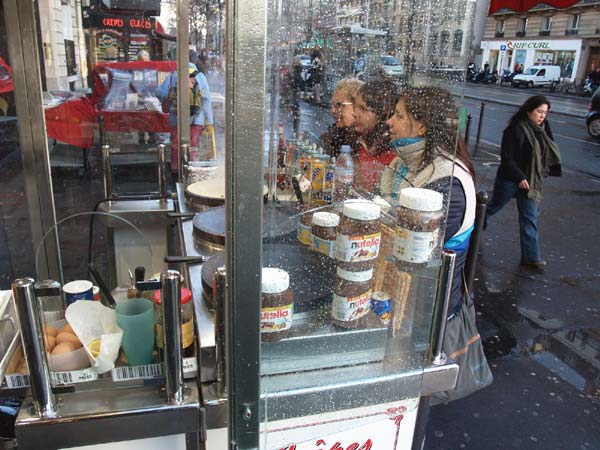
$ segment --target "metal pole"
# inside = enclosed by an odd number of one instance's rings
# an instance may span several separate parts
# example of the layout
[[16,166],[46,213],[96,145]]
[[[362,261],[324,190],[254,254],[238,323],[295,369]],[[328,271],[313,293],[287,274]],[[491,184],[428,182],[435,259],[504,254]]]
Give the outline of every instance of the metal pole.
[[468,151],[468,145],[470,136],[470,132],[472,124],[472,115],[470,114],[467,115],[467,120],[465,130],[465,138],[464,136],[465,145]]
[[165,374],[166,379],[165,384],[165,388],[168,402],[177,404],[183,402],[183,373],[182,350],[181,309],[181,275],[176,271],[170,270],[161,274],[161,291],[162,315],[164,360]]
[[488,194],[484,191],[482,191],[477,194],[477,201],[475,223],[475,227],[472,233],[470,241],[468,254],[464,264],[465,278],[468,291],[472,293],[472,287],[475,275],[476,265],[478,257],[478,252],[480,245],[485,219],[488,200]]
[[443,364],[446,358],[443,356],[442,347],[444,338],[453,277],[456,255],[454,251],[448,250],[443,250],[440,272],[436,289],[436,295],[433,314],[433,321],[431,339],[432,364]]
[[215,330],[216,372],[216,381],[215,386],[216,392],[219,397],[227,397],[226,370],[226,313],[226,292],[227,280],[225,267],[219,267],[214,276],[214,292],[215,314]]
[[109,199],[112,195],[113,185],[112,175],[112,171],[110,161],[110,145],[102,145],[102,163],[104,179],[104,198]]
[[14,280],[12,287],[15,307],[20,326],[20,331],[25,357],[29,371],[32,400],[37,414],[42,417],[56,417],[56,405],[54,396],[51,389],[50,372],[46,356],[40,312],[34,290],[34,281],[31,277]]
[[180,154],[178,160],[178,166],[179,182],[185,182],[185,176],[183,172],[184,166],[189,160],[189,156],[190,146],[187,144],[182,144],[180,147]]
[[485,109],[485,102],[481,102],[480,113],[477,132],[475,150],[474,148],[473,156],[475,156],[478,147],[480,142],[480,138],[483,121],[484,117]]
[[159,187],[160,199],[163,200],[167,198],[167,188],[166,161],[165,148],[166,148],[164,144],[158,144],[158,171]]

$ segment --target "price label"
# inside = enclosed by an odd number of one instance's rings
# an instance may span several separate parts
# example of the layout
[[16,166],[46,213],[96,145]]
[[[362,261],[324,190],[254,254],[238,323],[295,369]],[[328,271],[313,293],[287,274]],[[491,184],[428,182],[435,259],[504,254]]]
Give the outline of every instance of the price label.
[[6,375],[5,380],[6,378],[7,387],[11,389],[29,387],[30,384],[29,379],[29,375],[12,374],[10,375]]
[[184,378],[192,378],[196,376],[197,376],[197,361],[195,357],[191,357],[187,358],[183,358],[183,368]]
[[117,367],[111,370],[112,378],[114,382],[125,381],[139,379],[148,379],[162,377],[162,364],[149,364],[147,365]]
[[64,372],[51,372],[51,375],[53,384],[69,384],[87,382],[97,380],[98,376],[96,370],[86,369],[81,370],[72,371]]

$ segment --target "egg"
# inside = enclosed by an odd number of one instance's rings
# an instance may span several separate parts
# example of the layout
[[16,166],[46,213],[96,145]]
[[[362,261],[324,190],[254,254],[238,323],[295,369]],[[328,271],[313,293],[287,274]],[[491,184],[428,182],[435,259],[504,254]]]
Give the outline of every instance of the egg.
[[56,340],[56,345],[66,342],[72,343],[75,347],[73,348],[78,348],[82,346],[82,345],[79,339],[73,334],[65,332],[61,332],[57,335]]
[[58,331],[56,327],[49,325],[50,326],[43,327],[43,334],[47,334],[45,335],[56,337],[58,333]]
[[52,351],[56,344],[56,339],[54,336],[48,335],[44,335],[45,350],[48,352]]
[[63,332],[69,333],[74,335],[75,334],[71,326],[68,323],[61,327],[58,333],[65,333]]
[[51,354],[55,356],[66,354],[71,352],[77,349],[77,348],[74,343],[70,342],[61,342],[55,346]]

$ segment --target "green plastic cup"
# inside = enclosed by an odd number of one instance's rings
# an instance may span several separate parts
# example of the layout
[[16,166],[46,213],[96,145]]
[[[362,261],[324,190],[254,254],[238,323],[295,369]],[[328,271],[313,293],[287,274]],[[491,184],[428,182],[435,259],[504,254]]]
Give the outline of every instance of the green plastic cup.
[[155,319],[153,302],[144,298],[132,298],[119,303],[116,308],[116,320],[119,327],[123,330],[122,347],[130,366],[142,365],[151,363],[154,346],[154,329]]

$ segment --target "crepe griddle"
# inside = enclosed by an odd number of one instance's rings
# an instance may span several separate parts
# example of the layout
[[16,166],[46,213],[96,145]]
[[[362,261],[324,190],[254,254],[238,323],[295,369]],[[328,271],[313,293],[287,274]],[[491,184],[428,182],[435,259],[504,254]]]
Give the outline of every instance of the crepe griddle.
[[[335,281],[335,271],[336,267],[335,260],[315,252],[299,244],[290,244],[274,243],[272,244],[263,244],[263,267],[276,267],[286,271],[290,277],[290,288],[294,295],[294,313],[300,313],[318,309],[324,304],[331,301],[332,288]],[[210,258],[202,267],[201,274],[204,296],[209,306],[213,309],[212,280],[217,268],[225,265],[225,254],[222,252]]]
[[[193,220],[193,236],[196,242],[206,241],[223,246],[225,245],[225,217],[226,211],[225,206],[210,208],[196,214]],[[291,218],[297,211],[291,206],[284,206],[273,204],[268,204],[263,206],[263,237],[271,240],[294,233],[296,229],[295,221]]]

